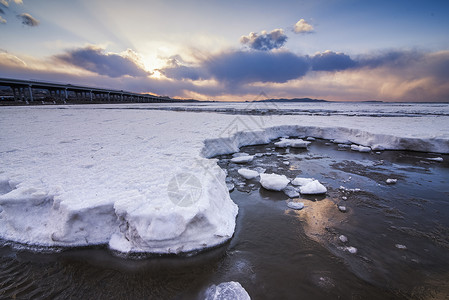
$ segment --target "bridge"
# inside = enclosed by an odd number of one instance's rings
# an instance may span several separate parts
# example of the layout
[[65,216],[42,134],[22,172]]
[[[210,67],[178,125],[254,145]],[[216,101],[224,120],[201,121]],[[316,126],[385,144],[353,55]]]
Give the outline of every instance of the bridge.
[[59,83],[55,83],[42,81],[26,80],[0,78],[0,86],[9,87],[12,91],[12,95],[8,98],[17,103],[30,103],[40,101],[46,101],[61,102],[65,103],[70,102],[141,102],[147,103],[156,102],[172,102],[176,101],[167,97],[163,97],[147,94],[134,93],[121,90],[106,89]]

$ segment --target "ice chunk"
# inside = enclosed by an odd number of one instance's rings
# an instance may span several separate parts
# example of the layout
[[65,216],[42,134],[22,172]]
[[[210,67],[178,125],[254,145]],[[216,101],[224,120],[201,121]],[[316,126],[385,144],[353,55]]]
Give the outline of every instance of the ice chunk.
[[400,244],[396,244],[395,247],[402,250],[406,250],[408,248],[404,245]]
[[258,175],[259,177],[259,173],[256,171],[244,168],[242,168],[238,170],[238,172],[239,174],[246,179],[252,179],[257,177]]
[[273,174],[260,174],[260,182],[263,187],[268,190],[280,191],[286,188],[288,184],[290,181],[285,175],[281,175],[275,174],[271,173]]
[[296,148],[307,148],[307,147],[310,143],[309,141],[305,141],[301,139],[281,139],[281,141],[275,143],[275,146],[281,148],[291,147]]
[[290,182],[294,185],[301,186],[305,185],[314,181],[314,179],[312,178],[307,178],[297,177]]
[[370,147],[360,146],[362,145],[357,145],[353,144],[352,146],[351,144],[351,150],[355,151],[364,152],[370,152],[371,150],[371,148]]
[[289,186],[288,186],[282,191],[290,198],[294,198],[299,196],[300,195],[298,191],[293,187]]
[[289,208],[297,210],[300,210],[304,208],[304,203],[300,202],[288,202],[287,205]]
[[343,243],[344,243],[348,242],[348,238],[344,235],[340,235],[339,238],[339,240]]
[[254,156],[248,155],[243,155],[245,156],[240,156],[232,158],[231,161],[231,162],[236,163],[244,163],[251,162],[253,160]]
[[308,195],[317,194],[323,194],[327,192],[327,188],[321,184],[318,180],[315,180],[311,182],[304,185],[300,187],[300,193],[303,194],[310,194]]
[[395,184],[397,181],[397,179],[388,178],[386,181],[387,184]]
[[434,158],[427,158],[427,160],[435,161],[439,162],[443,162],[443,158],[441,157],[438,157]]
[[358,250],[357,249],[357,248],[350,246],[349,247],[345,247],[344,250],[352,254],[356,254]]
[[236,152],[238,153],[234,153],[232,156],[233,158],[238,157],[245,156],[249,156],[249,154],[244,152]]
[[213,285],[208,288],[206,292],[205,300],[249,300],[251,299],[247,291],[243,288],[239,282],[235,282],[231,281],[232,282],[226,282],[222,283],[217,286]]
[[313,137],[307,137],[306,140],[309,141],[315,141],[315,138]]
[[342,212],[346,212],[347,210],[346,206],[340,205],[339,204],[338,209]]

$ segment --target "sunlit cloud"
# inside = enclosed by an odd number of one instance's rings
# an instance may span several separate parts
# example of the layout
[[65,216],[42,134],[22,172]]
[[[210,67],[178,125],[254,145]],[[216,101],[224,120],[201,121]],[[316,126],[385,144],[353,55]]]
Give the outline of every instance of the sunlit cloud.
[[293,29],[295,33],[310,33],[314,31],[314,29],[312,25],[307,22],[303,19],[301,19],[294,25],[294,29]]
[[283,46],[287,42],[287,37],[282,29],[275,29],[270,32],[262,31],[260,34],[252,32],[249,35],[240,37],[240,41],[243,45],[247,45],[250,48],[256,50],[268,51],[273,49],[277,49]]
[[4,18],[0,16],[0,24],[6,24],[7,22]]
[[19,15],[16,16],[22,21],[22,24],[27,26],[34,27],[38,26],[40,22],[29,14],[27,13],[23,13]]
[[145,70],[141,61],[141,57],[131,49],[129,49],[122,53],[106,53],[103,48],[92,46],[86,46],[88,47],[74,49],[66,52],[66,53],[54,56],[55,59],[63,63],[66,63],[89,71],[101,75],[105,75],[111,77],[129,76],[136,77],[144,77],[150,74]]

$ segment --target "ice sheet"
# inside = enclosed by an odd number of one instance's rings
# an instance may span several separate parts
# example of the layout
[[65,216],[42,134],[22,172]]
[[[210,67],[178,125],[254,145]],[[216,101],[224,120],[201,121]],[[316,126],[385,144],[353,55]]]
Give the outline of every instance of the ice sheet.
[[406,149],[449,154],[449,123],[446,115],[380,117],[339,115],[237,115],[233,114],[161,111],[147,110],[158,106],[92,105],[88,106],[16,107],[1,107],[0,113],[0,238],[30,245],[53,246],[82,246],[96,244],[108,244],[110,248],[122,253],[137,252],[177,253],[203,249],[223,243],[232,237],[238,208],[231,200],[225,181],[225,174],[211,157],[219,154],[239,152],[240,146],[265,143],[282,136],[320,138],[349,141],[354,144],[368,146],[374,149]]

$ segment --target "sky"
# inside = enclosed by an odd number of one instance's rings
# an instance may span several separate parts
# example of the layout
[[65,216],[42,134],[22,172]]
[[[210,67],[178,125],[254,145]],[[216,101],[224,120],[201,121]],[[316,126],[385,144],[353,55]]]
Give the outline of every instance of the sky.
[[449,102],[449,1],[381,0],[298,0],[294,1],[180,0],[121,1],[115,0],[0,0],[0,77],[49,81],[147,93],[187,99],[233,101],[250,101],[258,99],[262,94],[269,98],[311,98],[342,101],[358,101]]

